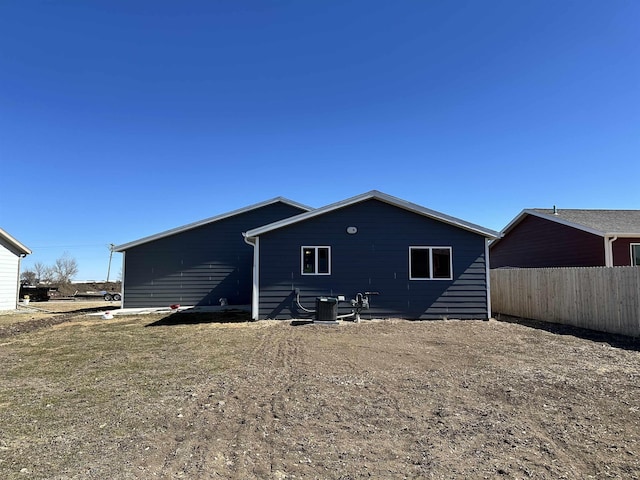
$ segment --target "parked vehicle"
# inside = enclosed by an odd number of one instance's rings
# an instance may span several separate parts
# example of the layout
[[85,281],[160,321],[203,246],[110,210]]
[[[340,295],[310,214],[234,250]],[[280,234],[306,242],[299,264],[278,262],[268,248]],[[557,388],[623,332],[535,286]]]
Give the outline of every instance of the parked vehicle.
[[116,292],[109,292],[103,291],[103,297],[105,301],[120,301],[121,299],[121,294]]
[[112,291],[103,291],[94,291],[80,292],[76,291],[73,295],[74,298],[95,299],[102,298],[106,301],[121,301],[121,293]]
[[39,286],[21,285],[20,287],[19,298],[24,299],[26,295],[32,301],[48,301],[50,298],[50,293],[51,288],[48,286]]

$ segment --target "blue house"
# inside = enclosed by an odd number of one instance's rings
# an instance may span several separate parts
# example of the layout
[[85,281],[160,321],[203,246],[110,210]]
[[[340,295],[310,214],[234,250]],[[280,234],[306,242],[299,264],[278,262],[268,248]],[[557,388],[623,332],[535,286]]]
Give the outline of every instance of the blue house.
[[230,305],[250,305],[253,281],[252,277],[253,249],[243,241],[242,232],[258,226],[309,211],[308,207],[278,196],[273,199],[176,228],[118,246],[113,251],[124,253],[123,266],[123,307],[166,307],[172,304],[207,306],[220,306],[222,298]]
[[[248,230],[244,234],[246,242],[253,246],[252,318],[257,319],[281,319],[310,317],[308,310],[314,310],[316,297],[344,295],[348,299],[366,291],[380,293],[371,297],[370,308],[362,312],[364,318],[383,318],[438,319],[442,318],[475,319],[489,318],[491,314],[489,282],[488,241],[499,236],[496,232],[377,191],[371,192]],[[349,313],[350,305],[346,302],[339,313]]]

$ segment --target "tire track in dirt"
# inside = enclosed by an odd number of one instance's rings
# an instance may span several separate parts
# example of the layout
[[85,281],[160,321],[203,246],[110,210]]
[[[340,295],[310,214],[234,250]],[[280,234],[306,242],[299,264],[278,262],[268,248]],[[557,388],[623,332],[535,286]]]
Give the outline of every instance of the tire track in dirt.
[[[406,391],[411,391],[411,385],[406,383],[407,372],[396,368],[383,353],[386,349],[385,343],[389,341],[394,344],[394,332],[388,332],[381,336],[379,332],[372,335],[373,324],[365,323],[361,325],[349,325],[356,333],[361,340],[355,346],[353,341],[347,342],[348,348],[341,359],[345,369],[341,371],[339,384],[348,394],[347,399],[342,406],[343,415],[342,422],[343,426],[356,425],[356,432],[346,432],[358,439],[353,448],[344,448],[338,458],[352,459],[361,457],[361,443],[375,444],[380,446],[374,455],[363,457],[367,461],[369,473],[375,477],[394,478],[398,476],[402,478],[408,475],[409,470],[385,469],[379,465],[392,465],[402,458],[410,459],[413,472],[423,471],[422,466],[431,462],[426,452],[430,443],[416,432],[416,404],[422,410],[422,400],[418,402],[416,396],[408,396]],[[405,356],[410,355],[401,350],[398,354]],[[417,395],[423,392],[414,389]]]
[[[229,445],[229,449],[234,455],[232,469],[235,478],[246,478],[250,476],[265,477],[274,475],[274,451],[273,438],[275,427],[278,418],[276,400],[289,382],[290,372],[288,367],[291,363],[291,339],[286,337],[292,330],[283,331],[283,327],[276,327],[263,330],[261,340],[256,347],[244,370],[245,375],[242,382],[235,391],[239,398],[245,399],[244,408],[233,432],[233,443]],[[257,437],[260,442],[254,442]]]
[[[290,426],[291,410],[301,404],[299,387],[304,382],[305,372],[308,367],[308,362],[304,357],[302,346],[306,338],[301,330],[282,325],[268,331],[256,350],[250,366],[259,372],[258,379],[264,394],[252,419],[255,423],[254,430],[259,430],[262,436],[264,452],[268,459],[263,470],[268,470],[269,478],[285,478],[283,460],[289,453],[289,445],[283,440]],[[262,472],[257,470],[252,473],[260,477]],[[253,432],[248,431],[250,439]]]
[[208,478],[284,478],[283,473],[278,471],[281,456],[276,447],[281,443],[272,440],[281,433],[280,422],[286,415],[287,405],[293,397],[295,389],[295,377],[290,366],[303,362],[294,332],[286,323],[261,329],[258,341],[246,359],[246,364],[232,377],[213,379],[212,383],[203,387],[192,396],[203,399],[184,407],[179,420],[171,419],[165,437],[166,445],[155,455],[163,455],[162,466],[158,473],[161,477]]
[[[286,323],[262,327],[247,334],[247,352],[242,366],[208,379],[197,391],[197,400],[185,399],[184,419],[168,421],[165,444],[158,452],[161,468],[155,472],[162,478],[319,478],[336,479],[359,478],[561,478],[565,472],[577,479],[581,472],[604,473],[605,465],[634,474],[638,472],[634,446],[636,426],[616,422],[617,403],[608,400],[606,385],[610,385],[613,377],[584,386],[582,401],[573,404],[568,424],[562,411],[566,397],[574,394],[567,365],[547,362],[545,353],[523,359],[516,369],[512,358],[502,358],[509,342],[498,343],[495,336],[483,337],[494,326],[486,323],[422,323],[345,325],[335,328],[313,326],[293,327]],[[613,416],[589,421],[596,414],[584,410],[582,403],[596,405],[585,396],[593,387]],[[570,344],[559,351],[560,357],[583,365],[587,356]],[[638,404],[627,390],[627,383],[619,383],[618,391],[633,409]],[[526,372],[531,364],[546,372],[558,372],[558,380],[549,373],[544,379]],[[586,443],[601,454],[595,461],[581,451]],[[629,372],[635,375],[636,355],[622,352],[629,362]],[[599,428],[598,438],[581,426],[577,422]],[[559,413],[539,412],[537,408],[556,405]],[[626,427],[630,431],[623,436],[630,446],[621,445],[618,438]],[[471,347],[475,335],[482,339]],[[620,375],[617,382],[631,382]],[[515,345],[521,348],[517,331]],[[615,464],[608,456],[616,454]],[[578,444],[572,436],[583,438]],[[558,421],[563,431],[553,426]]]

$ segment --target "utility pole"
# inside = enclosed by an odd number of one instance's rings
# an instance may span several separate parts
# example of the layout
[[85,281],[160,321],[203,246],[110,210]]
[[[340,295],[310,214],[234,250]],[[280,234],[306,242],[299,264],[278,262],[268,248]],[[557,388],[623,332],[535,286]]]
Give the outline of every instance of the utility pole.
[[115,246],[115,245],[111,243],[109,246],[110,253],[109,258],[108,269],[106,281],[107,283],[109,282],[111,263],[113,254],[113,250]]

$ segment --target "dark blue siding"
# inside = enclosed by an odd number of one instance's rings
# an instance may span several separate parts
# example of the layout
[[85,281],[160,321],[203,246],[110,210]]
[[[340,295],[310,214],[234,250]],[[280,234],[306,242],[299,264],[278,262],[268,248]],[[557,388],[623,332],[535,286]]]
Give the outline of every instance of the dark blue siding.
[[252,285],[253,248],[244,242],[241,232],[303,212],[303,210],[287,204],[278,202],[170,236],[134,247],[125,252],[124,308],[167,306],[174,303],[185,305],[219,305],[219,298],[227,298],[230,305],[250,305]]
[[[302,318],[309,315],[300,311],[295,304],[293,291],[300,288],[301,302],[307,309],[313,309],[316,295],[344,295],[349,299],[359,292],[377,291],[381,294],[372,298],[372,309],[363,312],[363,317],[387,318],[394,317],[423,319],[440,318],[487,318],[487,292],[485,262],[485,237],[376,200],[372,199],[261,235],[259,248],[260,274],[259,280],[260,298],[259,318]],[[409,246],[451,246],[453,259],[453,280],[433,280],[425,281],[409,280]],[[301,276],[300,246],[326,246],[331,246],[332,272],[330,276]],[[345,232],[348,226],[358,227],[358,234],[350,235]],[[341,303],[340,313],[348,313],[350,309]]]

